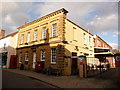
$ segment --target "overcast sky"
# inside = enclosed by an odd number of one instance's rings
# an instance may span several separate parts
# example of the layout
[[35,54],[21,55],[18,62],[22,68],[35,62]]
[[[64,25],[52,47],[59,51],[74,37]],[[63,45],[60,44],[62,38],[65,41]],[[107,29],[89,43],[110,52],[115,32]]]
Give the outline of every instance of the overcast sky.
[[[59,9],[64,8],[69,11],[68,15],[68,18],[85,29],[90,31],[91,33],[99,35],[99,36],[114,48],[117,48],[118,46],[118,34],[120,34],[118,31],[118,3],[116,2],[18,2],[21,0],[17,0],[17,2],[14,2],[14,0],[11,1],[13,2],[4,2],[0,3],[0,14],[2,18],[2,22],[0,22],[1,28],[6,30],[6,35],[17,31],[17,27],[22,26],[25,21],[28,22],[32,21],[50,13]],[[108,0],[106,1],[110,1],[112,0]]]

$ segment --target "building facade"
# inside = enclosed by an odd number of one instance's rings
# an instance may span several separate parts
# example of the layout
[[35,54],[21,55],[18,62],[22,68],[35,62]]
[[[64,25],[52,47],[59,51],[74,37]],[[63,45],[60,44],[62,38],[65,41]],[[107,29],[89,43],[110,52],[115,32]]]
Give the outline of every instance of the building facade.
[[43,63],[43,69],[49,68],[49,67],[61,69],[62,71],[62,75],[71,75],[74,68],[72,67],[76,67],[77,70],[78,63],[77,56],[83,55],[89,57],[94,57],[94,50],[93,35],[88,32],[68,19],[67,20],[67,15],[68,11],[63,8],[61,9],[56,11],[40,18],[31,22],[27,23],[25,23],[17,29],[19,29],[18,36],[17,55],[18,57],[17,66],[19,69],[22,63],[24,65],[24,69],[30,70],[34,70],[37,62],[40,61]]
[[10,59],[11,61],[12,57],[16,57],[13,55],[16,55],[16,51],[17,43],[18,39],[17,41],[18,37],[18,32],[14,32],[16,33],[13,33],[3,37],[2,38],[0,41],[0,54],[1,58],[0,56],[1,65],[6,68],[9,68],[10,66]]
[[[93,36],[95,37],[94,42],[94,47],[95,55],[98,53],[103,53],[107,52],[112,54],[113,53],[112,49],[113,50],[111,46],[108,44],[102,39],[97,35]],[[113,56],[107,56],[105,57],[106,61],[110,64],[110,67],[115,67],[115,60]]]

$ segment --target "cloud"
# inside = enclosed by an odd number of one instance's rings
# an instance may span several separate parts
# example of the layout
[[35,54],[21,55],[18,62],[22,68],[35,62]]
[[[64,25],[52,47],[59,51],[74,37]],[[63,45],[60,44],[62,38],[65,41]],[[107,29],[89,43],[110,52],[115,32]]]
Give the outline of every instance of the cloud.
[[[7,2],[3,3],[2,4],[2,11],[0,14],[2,13],[2,27],[7,30],[7,33],[11,33],[11,31],[16,31],[16,29],[11,27],[18,27],[22,25],[23,25],[24,22],[30,20],[28,21],[33,21],[31,20],[36,19],[44,15],[46,15],[50,13],[59,9],[64,8],[68,10],[69,11],[68,16],[68,18],[77,24],[86,29],[88,29],[93,33],[104,31],[106,32],[110,30],[116,30],[117,28],[117,3],[115,2],[79,2],[43,2],[23,2]],[[10,30],[13,29],[15,30]]]
[[106,36],[107,35],[109,34],[106,32],[101,33]]
[[120,34],[120,32],[113,32],[112,38],[113,37],[118,37]]
[[2,5],[1,10],[2,8],[2,12],[0,12],[0,13],[2,16],[2,23],[1,21],[0,25],[2,25],[2,29],[6,30],[6,34],[9,34],[17,31],[17,27],[22,26],[20,25],[24,25],[22,24],[29,19],[30,19],[28,12],[31,10],[28,8],[32,7],[32,3],[23,3],[19,2],[21,3],[13,2],[2,2],[4,3],[0,3]]
[[68,18],[75,22],[77,24],[86,29],[88,29],[93,33],[104,31],[117,30],[118,21],[116,20],[118,20],[117,11],[117,3],[112,3],[106,2],[108,3],[100,2],[102,3],[94,2],[76,2],[78,3],[74,2],[65,2],[67,3],[60,2],[62,3],[45,2],[44,4],[40,5],[38,3],[38,10],[37,8],[36,13],[38,13],[42,15],[45,15],[49,13],[59,9],[63,7],[69,11],[68,16]]
[[112,37],[117,37],[117,35],[112,35]]
[[119,45],[115,43],[107,43],[111,46],[112,46],[113,49],[118,49],[119,48],[120,50],[120,45]]

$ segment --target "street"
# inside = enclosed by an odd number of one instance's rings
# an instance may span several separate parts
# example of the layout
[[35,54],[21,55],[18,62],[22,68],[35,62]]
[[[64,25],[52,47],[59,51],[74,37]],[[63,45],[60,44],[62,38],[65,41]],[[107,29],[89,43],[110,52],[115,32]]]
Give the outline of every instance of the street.
[[2,73],[2,86],[3,90],[5,88],[55,88],[55,87],[40,81],[35,79],[31,77],[23,76],[25,75],[17,74],[12,72],[6,71],[3,70]]

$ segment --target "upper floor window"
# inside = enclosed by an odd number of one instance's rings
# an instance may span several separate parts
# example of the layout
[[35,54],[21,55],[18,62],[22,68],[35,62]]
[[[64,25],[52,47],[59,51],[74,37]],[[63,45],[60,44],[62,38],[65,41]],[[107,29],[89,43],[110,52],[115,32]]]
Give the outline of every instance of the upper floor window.
[[37,30],[35,30],[34,33],[34,41],[38,40],[37,39]]
[[42,31],[42,39],[46,39],[46,32],[47,30],[45,26]]
[[20,52],[19,57],[19,63],[22,63],[22,52]]
[[30,32],[28,32],[27,37],[27,42],[30,42]]
[[84,40],[84,44],[86,44],[86,34],[84,32],[83,36],[84,34],[83,38]]
[[92,40],[90,39],[92,39],[89,35],[89,46],[92,46]]
[[56,48],[52,48],[51,51],[51,63],[56,64]]
[[41,51],[41,61],[45,61],[45,49],[44,49],[42,50]]
[[53,24],[52,27],[52,37],[55,37],[56,36],[57,24]]
[[25,43],[24,42],[24,34],[22,34],[21,39],[21,44]]

